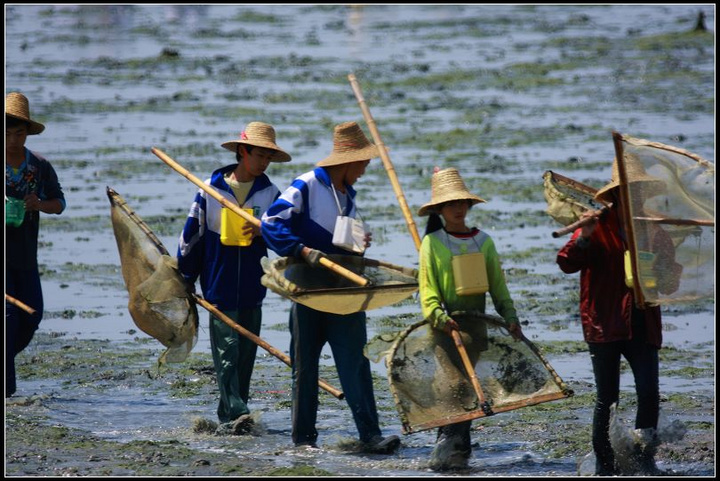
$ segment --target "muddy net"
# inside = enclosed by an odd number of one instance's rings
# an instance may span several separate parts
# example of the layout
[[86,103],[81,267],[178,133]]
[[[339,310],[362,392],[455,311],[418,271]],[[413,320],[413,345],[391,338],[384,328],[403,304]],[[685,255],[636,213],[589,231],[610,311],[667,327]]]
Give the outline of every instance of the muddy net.
[[566,226],[578,221],[584,212],[598,210],[606,205],[594,199],[597,189],[555,172],[548,170],[543,175],[543,191],[547,206],[546,212],[555,220],[561,224]]
[[327,255],[328,259],[369,280],[368,286],[361,287],[337,273],[322,267],[313,267],[303,260],[292,257],[281,257],[273,259],[263,258],[262,263],[265,274],[261,280],[262,284],[281,296],[320,311],[338,314],[346,314],[374,309],[397,303],[409,297],[418,290],[417,270],[358,256]]
[[[616,134],[616,150],[620,148],[623,161],[619,165],[629,179],[638,168],[654,180],[649,182],[627,184],[628,206],[632,229],[631,243],[626,264],[626,283],[635,289],[639,299],[650,305],[660,305],[714,298],[715,266],[714,262],[715,238],[714,210],[715,200],[715,173],[714,164],[688,151],[671,146],[623,135]],[[672,239],[672,245],[664,245],[659,241],[663,236]]]
[[483,417],[532,405],[564,398],[573,394],[534,345],[528,339],[515,340],[506,329],[502,318],[471,312],[453,312],[452,317],[461,327],[461,337],[481,391],[475,389],[453,339],[443,332],[432,328],[427,321],[418,322],[396,337],[386,357],[389,381],[405,434]]
[[129,295],[128,309],[134,322],[139,329],[161,342],[167,349],[159,359],[159,363],[184,361],[197,342],[198,313],[195,302],[187,292],[184,280],[178,269],[176,259],[170,255],[161,242],[118,193],[108,187],[107,194],[111,204],[111,218],[120,256],[122,273]]

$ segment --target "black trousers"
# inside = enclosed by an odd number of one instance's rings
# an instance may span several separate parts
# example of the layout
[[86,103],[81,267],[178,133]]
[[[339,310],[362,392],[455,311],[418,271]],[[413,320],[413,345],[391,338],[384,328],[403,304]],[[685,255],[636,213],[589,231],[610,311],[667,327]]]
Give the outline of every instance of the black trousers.
[[599,462],[610,467],[614,459],[609,437],[610,406],[619,399],[621,357],[625,357],[633,372],[638,405],[635,423],[635,429],[656,428],[659,414],[659,371],[658,348],[645,342],[644,317],[633,312],[633,340],[604,343],[588,343],[595,377],[597,398],[594,410],[592,439],[594,451]]

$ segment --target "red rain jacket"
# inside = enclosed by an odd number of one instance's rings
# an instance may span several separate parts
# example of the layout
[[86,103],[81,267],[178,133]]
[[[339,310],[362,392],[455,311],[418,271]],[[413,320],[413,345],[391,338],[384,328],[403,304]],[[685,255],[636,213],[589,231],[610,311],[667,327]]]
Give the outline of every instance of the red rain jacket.
[[[565,246],[558,252],[557,262],[561,270],[566,273],[574,273],[580,271],[580,313],[585,342],[598,343],[629,340],[633,337],[631,322],[633,302],[633,291],[626,286],[624,278],[624,244],[620,234],[620,224],[616,209],[611,209],[604,217],[600,219],[588,242],[584,247],[576,242],[581,233],[581,229],[576,230]],[[647,341],[660,349],[662,340],[660,307],[655,306],[644,308]]]

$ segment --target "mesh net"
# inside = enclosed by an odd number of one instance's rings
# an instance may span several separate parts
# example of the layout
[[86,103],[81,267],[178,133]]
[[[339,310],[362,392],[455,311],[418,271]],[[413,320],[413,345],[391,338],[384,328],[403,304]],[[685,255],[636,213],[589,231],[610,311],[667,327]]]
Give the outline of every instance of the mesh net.
[[442,331],[431,328],[427,321],[418,322],[397,337],[387,357],[389,382],[405,433],[416,432],[567,397],[573,394],[533,344],[524,337],[520,340],[513,339],[500,318],[472,312],[453,312],[452,317],[460,326],[462,340],[481,390],[476,391],[453,339]]
[[601,202],[594,200],[594,196],[598,189],[596,189],[552,171],[546,171],[543,176],[544,186],[544,196],[547,203],[547,213],[554,219],[561,224],[567,226],[580,219],[581,214],[589,210],[597,210],[604,206]]
[[621,163],[628,179],[632,178],[633,163],[640,163],[645,173],[658,181],[628,184],[629,210],[634,240],[630,250],[628,276],[639,281],[632,284],[641,294],[645,304],[660,305],[714,298],[714,233],[715,172],[713,164],[683,149],[622,135],[619,139],[624,161]]
[[418,289],[417,274],[416,270],[358,256],[327,255],[330,260],[369,280],[368,286],[360,287],[344,277],[330,270],[320,267],[312,267],[303,260],[292,257],[282,257],[271,260],[263,258],[263,267],[265,274],[261,280],[262,284],[279,295],[320,311],[341,314],[370,310],[397,303],[411,296]]
[[186,291],[185,283],[178,269],[176,259],[168,254],[167,250],[142,220],[129,207],[123,198],[113,190],[108,187],[107,192],[111,205],[111,218],[120,256],[123,277],[129,294],[128,309],[134,322],[139,329],[156,339],[168,348],[160,357],[159,362],[183,362],[197,342],[198,313],[195,303]]

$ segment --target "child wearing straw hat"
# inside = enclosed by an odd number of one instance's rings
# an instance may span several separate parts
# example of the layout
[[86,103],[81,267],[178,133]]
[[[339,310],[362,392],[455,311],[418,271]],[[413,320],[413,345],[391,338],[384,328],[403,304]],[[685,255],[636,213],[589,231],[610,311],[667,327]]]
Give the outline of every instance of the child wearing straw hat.
[[[318,406],[318,373],[321,350],[326,343],[330,344],[346,399],[353,415],[363,448],[366,452],[390,454],[399,447],[400,441],[397,436],[382,437],[379,425],[369,361],[362,352],[367,340],[365,311],[344,315],[318,311],[302,304],[293,302],[290,313],[292,374],[292,439],[296,446],[315,447],[318,434],[315,426]],[[357,214],[354,185],[362,174],[371,159],[379,156],[379,149],[367,139],[357,122],[347,122],[334,127],[333,150],[329,156],[316,164],[316,168],[297,177],[263,216],[262,232],[270,248],[282,256],[303,257],[315,266],[324,253],[351,255],[355,253],[333,244],[333,236],[338,216],[355,218]],[[371,236],[365,235],[365,247],[369,246]],[[311,249],[306,257],[301,253],[307,248]]]
[[[267,255],[267,248],[258,227],[248,223],[241,226],[229,224],[240,220],[236,213],[228,213],[217,200],[200,188],[196,194],[179,240],[177,255],[179,269],[193,290],[195,281],[199,278],[204,298],[239,324],[259,336],[262,317],[261,306],[266,294],[266,288],[259,282],[263,273],[260,260]],[[234,153],[236,162],[215,170],[206,182],[226,199],[242,208],[251,209],[254,216],[259,218],[279,195],[279,190],[265,173],[271,162],[288,162],[292,157],[276,144],[275,130],[271,125],[261,122],[250,122],[238,138],[223,143],[222,147]],[[220,423],[216,434],[243,434],[250,431],[254,422],[247,405],[250,381],[256,356],[257,345],[239,334],[221,320],[210,314],[210,340],[220,397],[217,412]],[[225,233],[239,231],[236,237]]]
[[60,214],[66,207],[64,195],[54,168],[45,158],[25,147],[27,135],[36,135],[44,131],[45,126],[31,118],[28,99],[21,92],[11,92],[6,97],[6,249],[5,253],[6,269],[6,294],[20,301],[34,310],[33,315],[12,304],[7,303],[5,345],[6,357],[5,398],[12,396],[16,390],[15,356],[29,344],[42,319],[44,306],[37,257],[40,212],[47,214]]
[[[521,329],[516,311],[508,289],[494,242],[486,232],[467,225],[467,213],[472,206],[486,201],[469,192],[457,169],[451,168],[440,170],[436,168],[431,180],[432,188],[431,201],[421,207],[417,213],[421,216],[429,216],[428,226],[421,243],[419,262],[419,290],[423,316],[429,321],[433,328],[450,334],[454,330],[460,330],[460,326],[449,314],[455,311],[478,311],[484,313],[486,306],[486,292],[490,293],[495,309],[508,324],[509,330],[514,337],[521,336]],[[430,468],[439,471],[466,468],[471,454],[471,442],[470,438],[471,420],[439,427],[436,445],[431,456]],[[487,279],[480,283],[486,287],[463,286],[453,267],[453,258],[468,255],[465,261],[483,259]],[[482,269],[482,264],[477,264],[469,269]],[[482,256],[472,255],[480,252]]]
[[[623,222],[619,169],[617,159],[613,163],[611,182],[596,192],[595,198],[612,204],[607,212],[574,232],[571,238],[558,252],[557,263],[562,271],[569,274],[580,272],[580,314],[584,338],[588,345],[596,384],[596,400],[593,419],[592,441],[596,462],[596,475],[624,474],[617,471],[609,434],[610,408],[619,398],[621,356],[625,357],[633,371],[638,401],[635,427],[639,436],[645,439],[644,449],[637,453],[638,472],[645,474],[658,474],[653,457],[657,448],[656,430],[659,413],[659,365],[658,352],[662,343],[661,312],[659,306],[636,306],[633,289],[626,284],[624,257],[627,244]],[[646,236],[646,249],[658,254],[655,263],[658,289],[671,292],[677,289],[680,265],[675,263],[675,248],[668,234],[656,225],[650,236]],[[665,188],[664,182],[647,174],[638,158],[632,155],[624,155],[624,161],[631,201],[635,212],[640,212],[645,199],[662,193]],[[583,218],[593,217],[589,211]]]

